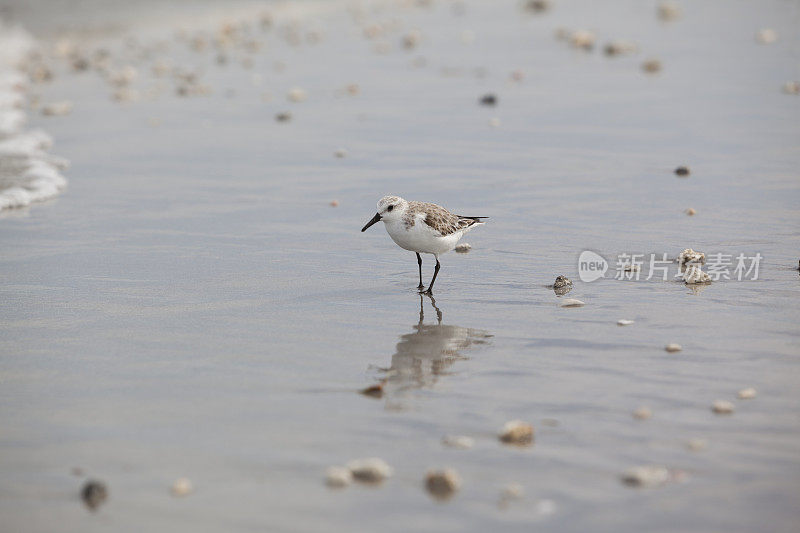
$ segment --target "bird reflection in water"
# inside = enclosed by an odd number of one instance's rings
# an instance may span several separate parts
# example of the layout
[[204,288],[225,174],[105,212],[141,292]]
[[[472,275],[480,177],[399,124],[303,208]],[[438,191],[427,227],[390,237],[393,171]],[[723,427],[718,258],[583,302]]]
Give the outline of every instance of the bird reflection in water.
[[[443,324],[442,319],[443,315],[432,296],[421,294],[419,318],[413,332],[402,335],[396,347],[396,352],[392,355],[390,367],[379,369],[383,376],[379,383],[361,391],[366,395],[378,398],[386,396],[388,408],[398,409],[403,407],[403,398],[416,389],[429,388],[433,387],[440,377],[450,373],[450,367],[460,360],[468,359],[460,353],[471,346],[487,344],[492,336],[487,331]],[[435,311],[437,320],[436,324],[424,324],[424,302],[425,298],[429,299],[432,307]]]

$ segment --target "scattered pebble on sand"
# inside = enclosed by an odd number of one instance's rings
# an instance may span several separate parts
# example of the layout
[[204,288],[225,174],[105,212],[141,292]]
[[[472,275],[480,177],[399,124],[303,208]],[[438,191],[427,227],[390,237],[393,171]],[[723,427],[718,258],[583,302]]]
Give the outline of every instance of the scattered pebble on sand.
[[607,56],[614,56],[630,54],[634,54],[638,52],[638,47],[635,43],[627,41],[615,40],[606,44],[603,50]]
[[499,439],[504,443],[522,446],[529,445],[533,442],[534,434],[534,430],[531,424],[518,420],[513,420],[506,423],[499,434]]
[[343,158],[347,156],[347,150],[342,148],[335,150],[334,155],[337,158]]
[[662,66],[661,62],[657,59],[648,59],[642,63],[641,68],[647,73],[656,73],[662,70]]
[[787,94],[797,95],[800,94],[800,81],[788,81],[783,86],[783,92]]
[[755,388],[750,387],[742,389],[738,392],[738,399],[753,399],[757,397],[757,392]]
[[634,419],[641,420],[646,420],[652,418],[652,410],[645,406],[642,406],[633,411],[632,415]]
[[669,471],[666,467],[657,465],[635,466],[627,470],[621,475],[621,479],[624,484],[635,487],[648,488],[656,487],[664,484],[670,479],[670,475]]
[[471,244],[466,243],[462,243],[460,244],[459,244],[454,248],[455,252],[460,253],[468,253],[472,248]]
[[189,494],[193,491],[193,486],[191,480],[184,477],[182,477],[175,480],[171,487],[171,494],[177,497],[181,497],[185,496]]
[[690,248],[685,248],[678,256],[678,263],[681,265],[687,265],[691,263],[705,263],[705,255],[703,252],[695,251]]
[[471,449],[474,445],[475,441],[472,437],[461,435],[450,435],[443,437],[442,442],[443,445],[450,448],[466,450],[464,449]]
[[712,411],[717,414],[732,414],[736,408],[732,402],[725,400],[715,400],[712,405]]
[[620,326],[625,326],[634,324],[634,322],[633,320],[625,319],[621,319],[617,321],[617,325]]
[[580,307],[584,306],[586,304],[582,301],[577,299],[570,298],[567,298],[561,302],[560,306],[565,308]]
[[672,2],[663,2],[658,5],[657,10],[657,14],[659,19],[666,21],[671,21],[680,18],[682,13],[680,7],[676,3]]
[[95,480],[89,480],[84,485],[81,492],[82,499],[90,510],[94,510],[107,500],[108,494],[107,486],[102,482]]
[[664,348],[667,352],[671,353],[678,352],[682,350],[682,346],[680,344],[674,343],[669,343]]
[[290,113],[286,112],[282,112],[275,115],[275,117],[276,121],[281,122],[287,122],[291,120],[292,116]]
[[776,31],[770,28],[764,28],[759,30],[756,34],[756,41],[761,44],[771,44],[777,41],[778,35]]
[[70,114],[73,108],[73,102],[66,100],[64,101],[55,102],[44,104],[41,108],[41,114],[45,116],[62,116]]
[[436,499],[443,501],[452,497],[459,489],[461,485],[461,481],[457,472],[449,468],[432,470],[428,471],[425,478],[425,486],[428,493]]
[[307,92],[301,88],[296,87],[289,90],[287,94],[287,98],[291,101],[296,103],[303,102],[307,99]]
[[384,383],[382,382],[377,384],[369,386],[359,391],[363,395],[374,398],[381,398],[384,393]]
[[711,277],[705,272],[701,268],[699,265],[690,264],[687,268],[683,275],[683,279],[685,283],[690,285],[711,283]]
[[354,479],[361,482],[370,483],[379,483],[389,477],[393,474],[393,469],[383,460],[379,458],[368,458],[353,460],[346,465]]
[[698,452],[706,449],[708,445],[708,441],[706,439],[698,438],[694,438],[687,441],[686,446],[689,451]]
[[534,13],[541,13],[545,12],[550,9],[551,5],[550,0],[527,0],[523,5],[525,10]]
[[339,205],[339,201],[334,199],[335,200],[330,201],[329,204],[332,207],[338,207]]
[[479,101],[481,105],[488,106],[495,106],[497,103],[497,96],[493,94],[487,94],[483,96],[482,96]]
[[586,30],[577,30],[569,34],[568,40],[571,46],[588,51],[592,50],[595,44],[596,38],[595,34],[593,32]]
[[692,216],[696,214],[696,210],[695,209],[690,207],[684,210],[684,213],[689,216]]
[[689,175],[690,173],[690,169],[686,166],[678,166],[674,171],[674,173],[678,176],[684,177]]
[[327,468],[325,474],[325,483],[328,487],[335,488],[342,488],[352,484],[353,476],[350,469],[340,466],[332,466]]

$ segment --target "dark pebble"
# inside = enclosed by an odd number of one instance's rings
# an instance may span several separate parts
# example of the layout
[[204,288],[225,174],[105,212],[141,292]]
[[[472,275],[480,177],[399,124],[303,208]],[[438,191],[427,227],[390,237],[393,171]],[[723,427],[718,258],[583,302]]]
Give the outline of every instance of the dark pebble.
[[281,112],[283,113],[278,113],[275,117],[275,119],[279,122],[286,122],[290,121],[292,117],[290,113],[286,112]]
[[679,166],[674,171],[676,175],[681,176],[687,176],[691,173],[690,172],[689,168],[685,166]]
[[485,94],[480,100],[480,104],[486,106],[495,106],[497,103],[497,99],[496,95],[492,94]]
[[104,483],[94,480],[88,480],[81,491],[81,496],[84,502],[90,510],[94,510],[107,500],[108,492]]
[[360,391],[360,393],[366,396],[374,398],[381,398],[384,393],[383,387],[383,383],[378,383],[380,384],[373,385],[365,388]]

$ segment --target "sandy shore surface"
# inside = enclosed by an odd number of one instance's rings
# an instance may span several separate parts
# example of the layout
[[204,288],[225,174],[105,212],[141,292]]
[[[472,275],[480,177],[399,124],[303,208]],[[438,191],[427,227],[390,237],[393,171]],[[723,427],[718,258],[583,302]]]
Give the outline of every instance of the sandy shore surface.
[[[32,85],[29,123],[53,136],[55,153],[71,161],[68,189],[56,200],[3,212],[0,227],[0,516],[4,531],[483,531],[492,530],[792,532],[800,519],[800,329],[800,223],[800,98],[781,89],[798,74],[798,6],[789,2],[679,2],[680,17],[662,21],[653,1],[557,1],[544,13],[528,13],[515,1],[324,3],[238,5],[228,13],[206,3],[165,13],[144,7],[134,15],[94,4],[91,20],[77,16],[72,3],[17,5],[2,16],[23,23],[43,44],[41,63],[52,70],[52,81]],[[359,233],[385,193],[439,203],[460,213],[492,217],[467,237],[470,253],[444,255],[434,301],[416,294],[416,258],[394,246],[381,226]],[[619,254],[667,254],[671,260],[687,246],[711,254],[762,256],[757,280],[720,279],[698,288],[670,279],[614,280]],[[363,457],[382,457],[395,471],[383,484],[326,488],[325,468]],[[455,468],[461,489],[448,501],[432,499],[423,486],[428,468]],[[533,423],[533,446],[505,446],[496,435],[513,418]],[[605,279],[580,282],[577,257],[589,249],[610,262]],[[92,513],[82,504],[79,491],[88,478],[105,482],[109,499]],[[654,487],[627,487],[621,476],[639,465],[656,465]],[[475,445],[465,451],[441,444],[445,435],[468,435]],[[560,273],[574,280],[571,292],[560,296],[547,287]],[[66,116],[42,116],[42,106],[64,100],[73,105]],[[169,489],[182,476],[191,479],[192,493],[176,498]],[[613,57],[603,52],[611,40],[636,44]],[[711,412],[716,399],[734,403],[732,415]],[[649,58],[660,61],[661,71],[647,74],[642,67]],[[759,43],[757,33],[772,28],[778,40]],[[378,399],[357,391],[383,383]],[[560,307],[566,297],[584,301],[583,307]],[[758,391],[752,400],[737,397],[748,386]],[[578,47],[588,36],[595,34],[591,51]],[[680,164],[690,168],[687,178],[673,174]],[[89,61],[87,70],[74,70],[77,58]],[[497,105],[478,103],[490,93]]]

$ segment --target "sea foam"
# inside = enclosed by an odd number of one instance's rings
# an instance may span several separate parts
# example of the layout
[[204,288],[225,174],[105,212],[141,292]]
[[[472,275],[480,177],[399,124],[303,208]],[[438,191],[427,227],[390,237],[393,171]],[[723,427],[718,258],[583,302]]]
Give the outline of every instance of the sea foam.
[[32,203],[47,200],[58,195],[66,188],[67,182],[61,172],[69,165],[66,160],[52,156],[48,152],[52,145],[52,138],[44,131],[26,129],[27,116],[24,109],[27,100],[29,79],[21,70],[27,57],[35,47],[35,41],[25,30],[17,26],[11,27],[0,21],[0,211],[27,206]]

